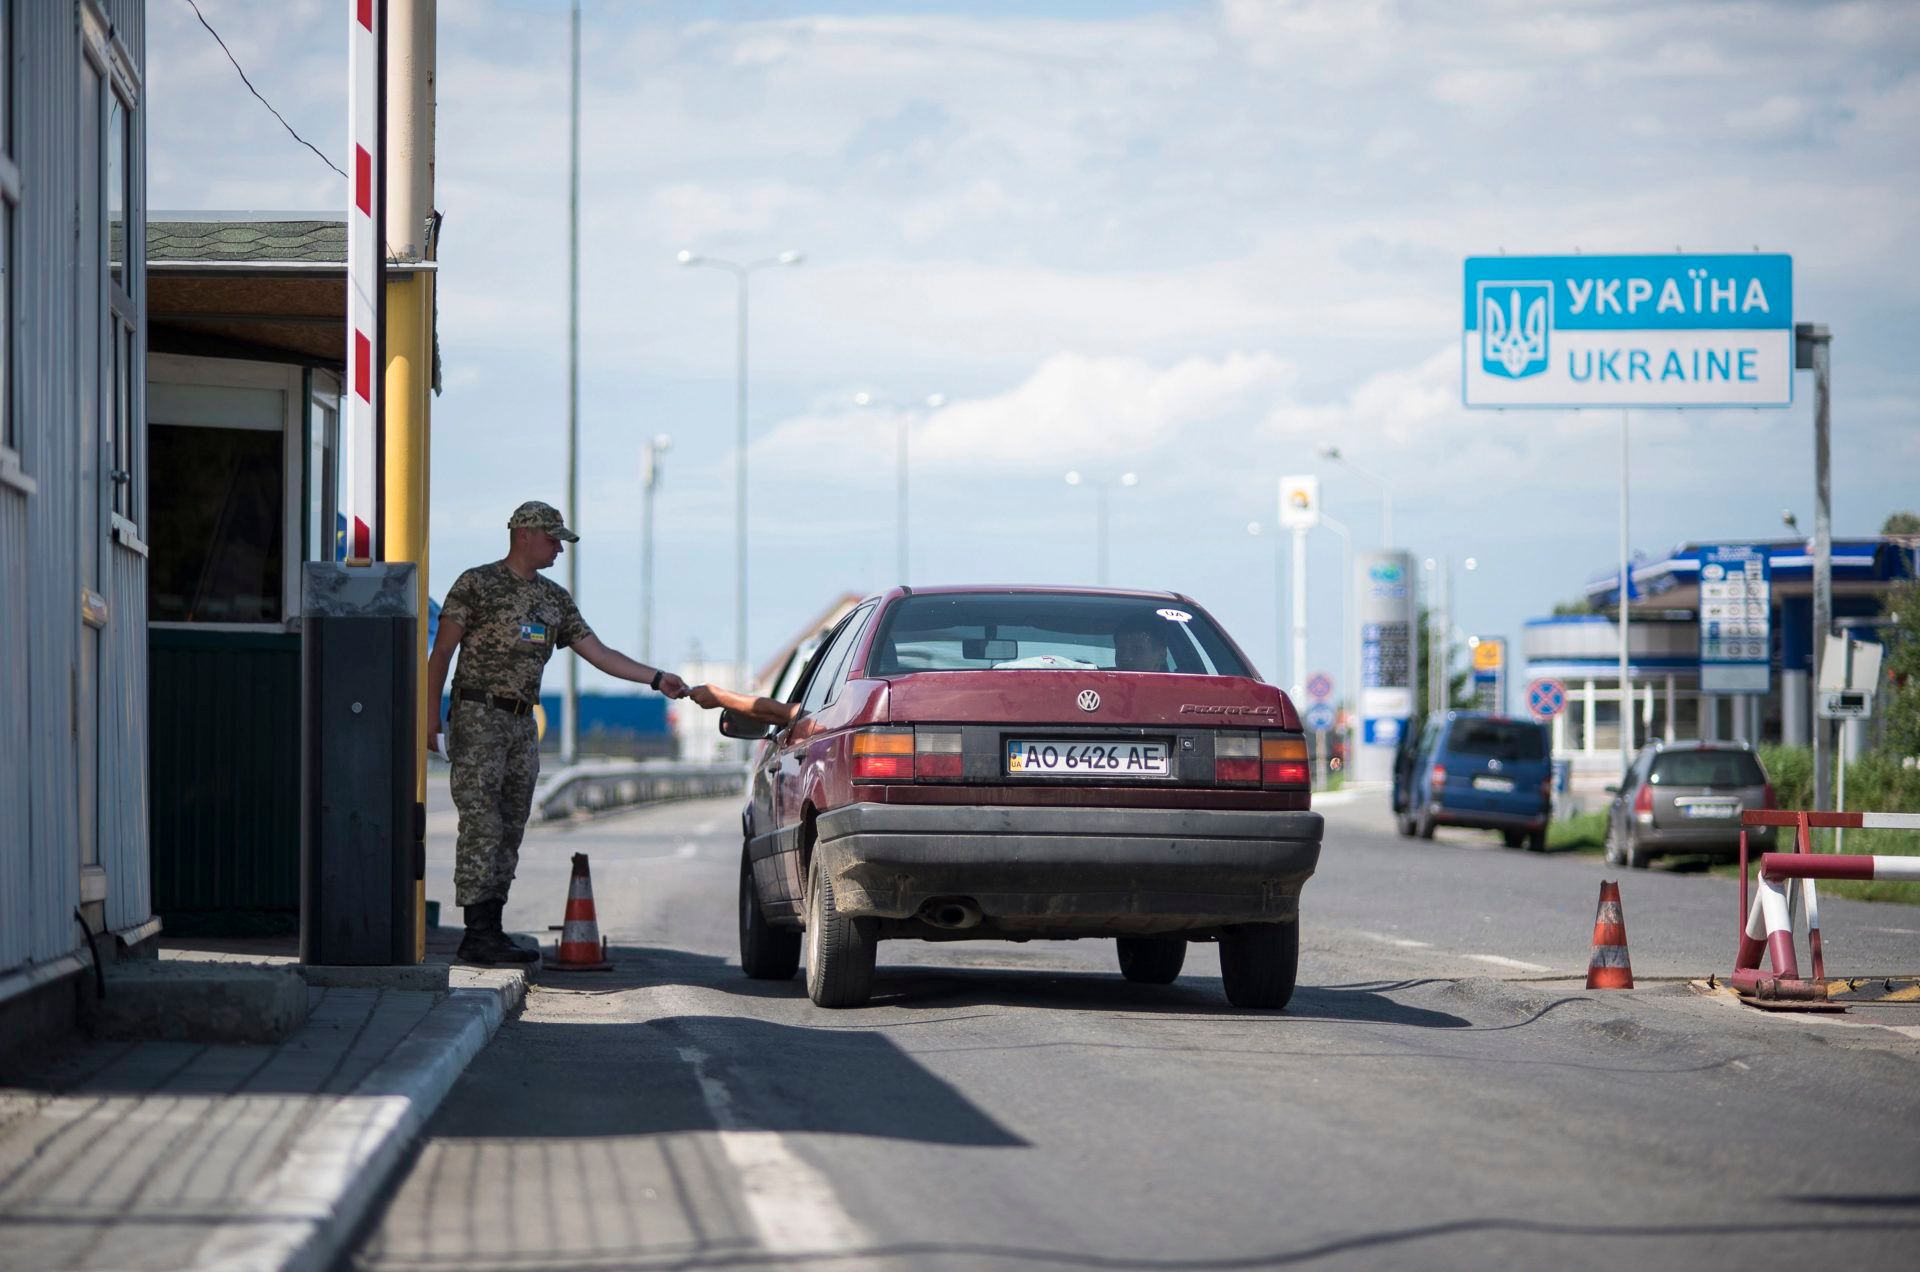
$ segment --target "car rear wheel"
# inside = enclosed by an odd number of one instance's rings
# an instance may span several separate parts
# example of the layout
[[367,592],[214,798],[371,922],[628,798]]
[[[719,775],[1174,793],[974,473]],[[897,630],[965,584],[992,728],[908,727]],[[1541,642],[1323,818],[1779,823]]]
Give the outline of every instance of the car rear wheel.
[[1547,831],[1543,828],[1529,833],[1526,838],[1526,846],[1529,851],[1540,853],[1547,851],[1548,843]]
[[874,919],[851,917],[838,912],[830,881],[817,858],[810,862],[807,891],[805,940],[808,994],[813,1003],[826,1009],[864,1006],[871,995],[877,949]]
[[1135,983],[1161,985],[1170,984],[1176,980],[1183,966],[1187,951],[1187,942],[1183,937],[1121,937],[1116,940],[1119,967],[1124,979]]
[[1432,840],[1435,834],[1436,824],[1431,816],[1423,813],[1416,816],[1414,820],[1415,824],[1414,835],[1423,840]]
[[1281,923],[1243,925],[1223,932],[1218,943],[1223,985],[1228,1001],[1235,1007],[1277,1010],[1285,1007],[1293,994],[1297,974],[1299,926],[1297,920]]
[[1402,837],[1415,837],[1417,830],[1415,820],[1411,814],[1396,814],[1396,824],[1398,832]]
[[789,980],[798,968],[801,955],[802,932],[796,930],[776,928],[764,918],[756,892],[750,855],[743,848],[739,892],[739,943],[741,964],[746,977],[758,980]]
[[1623,855],[1625,864],[1631,869],[1644,870],[1651,864],[1652,854],[1637,841],[1635,837],[1630,834],[1626,837]]
[[1504,844],[1508,848],[1518,848],[1522,846],[1525,840],[1525,832],[1511,830],[1501,832]]
[[1603,851],[1603,857],[1606,865],[1618,867],[1625,864],[1625,857],[1619,843],[1619,839],[1610,821],[1605,836]]

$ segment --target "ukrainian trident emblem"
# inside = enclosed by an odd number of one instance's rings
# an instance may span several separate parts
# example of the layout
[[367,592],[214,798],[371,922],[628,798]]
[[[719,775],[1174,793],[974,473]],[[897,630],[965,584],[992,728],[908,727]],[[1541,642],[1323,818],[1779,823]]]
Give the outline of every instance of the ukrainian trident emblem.
[[1486,373],[1516,380],[1547,371],[1549,334],[1552,324],[1552,284],[1545,282],[1483,282],[1480,286],[1481,362]]

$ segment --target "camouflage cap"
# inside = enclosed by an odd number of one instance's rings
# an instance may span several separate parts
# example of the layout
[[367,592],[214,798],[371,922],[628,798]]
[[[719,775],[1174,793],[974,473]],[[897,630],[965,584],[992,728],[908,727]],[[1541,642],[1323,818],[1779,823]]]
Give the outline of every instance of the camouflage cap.
[[533,528],[545,531],[558,539],[569,542],[577,542],[579,536],[567,528],[561,514],[555,507],[540,501],[528,501],[519,506],[511,515],[507,524],[509,529],[524,528]]

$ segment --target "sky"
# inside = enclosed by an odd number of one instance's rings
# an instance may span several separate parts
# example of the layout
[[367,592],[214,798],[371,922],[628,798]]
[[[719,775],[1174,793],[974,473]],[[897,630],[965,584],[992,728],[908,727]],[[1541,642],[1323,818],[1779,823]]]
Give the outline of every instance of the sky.
[[[909,435],[911,582],[1095,582],[1097,482],[1139,476],[1109,496],[1111,582],[1187,593],[1220,619],[1270,678],[1291,678],[1277,647],[1275,502],[1281,475],[1318,474],[1325,508],[1364,550],[1383,542],[1381,487],[1318,453],[1331,444],[1391,487],[1395,545],[1451,563],[1456,626],[1510,639],[1617,559],[1622,427],[1627,428],[1632,548],[1654,556],[1684,541],[1781,537],[1783,510],[1812,525],[1811,383],[1784,410],[1475,412],[1460,405],[1460,270],[1467,255],[1767,250],[1795,257],[1796,316],[1833,329],[1833,521],[1838,535],[1872,534],[1891,510],[1920,506],[1920,40],[1913,8],[1902,3],[1680,3],[1669,0],[1222,0],[1218,3],[587,3],[583,4],[580,436],[580,606],[605,641],[638,653],[642,449],[649,436],[671,434],[656,503],[655,661],[729,657],[734,644],[735,288],[723,272],[677,265],[679,250],[744,261],[803,251],[802,264],[755,273],[750,304],[749,657],[759,663],[833,596],[896,583],[896,451]],[[434,402],[431,590],[503,552],[506,513],[528,497],[566,503],[567,8],[563,2],[440,0],[436,203],[444,213],[439,305],[446,392]],[[346,186],[253,99],[183,0],[148,0],[149,208],[169,210],[344,210]],[[199,0],[258,88],[336,163],[346,146],[343,0]],[[1341,673],[1342,540],[1322,529],[1308,541],[1309,668]]]

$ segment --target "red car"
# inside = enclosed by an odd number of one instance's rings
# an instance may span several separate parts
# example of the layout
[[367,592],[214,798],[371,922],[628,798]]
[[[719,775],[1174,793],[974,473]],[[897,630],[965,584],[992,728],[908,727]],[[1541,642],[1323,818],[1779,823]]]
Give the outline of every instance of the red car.
[[1280,1009],[1291,997],[1297,970],[1299,893],[1318,861],[1323,820],[1309,809],[1309,763],[1299,718],[1285,693],[1257,679],[1245,655],[1199,605],[1180,594],[1042,587],[898,588],[862,602],[821,642],[779,695],[800,708],[792,724],[774,729],[731,711],[720,722],[727,736],[766,739],[753,762],[740,879],[741,962],[748,977],[786,980],[798,969],[804,940],[809,997],[821,1007],[862,1006],[870,997],[878,941],[1115,937],[1120,971],[1131,981],[1165,985],[1178,977],[1189,941],[1218,941],[1226,997],[1236,1006]]

